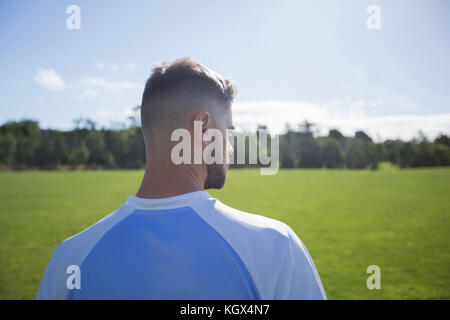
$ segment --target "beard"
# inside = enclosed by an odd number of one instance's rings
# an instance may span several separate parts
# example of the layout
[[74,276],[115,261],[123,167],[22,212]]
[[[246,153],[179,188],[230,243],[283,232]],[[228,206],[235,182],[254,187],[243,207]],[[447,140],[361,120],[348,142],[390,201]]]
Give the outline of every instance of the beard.
[[210,164],[212,165],[207,165],[207,176],[204,185],[204,189],[220,189],[224,186],[226,179],[226,175],[228,167],[228,164]]

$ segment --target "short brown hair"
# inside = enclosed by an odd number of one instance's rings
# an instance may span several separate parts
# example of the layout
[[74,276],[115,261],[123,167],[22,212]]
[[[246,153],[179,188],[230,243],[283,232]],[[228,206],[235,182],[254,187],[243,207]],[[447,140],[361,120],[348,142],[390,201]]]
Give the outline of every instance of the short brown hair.
[[[214,99],[226,108],[230,107],[236,93],[236,85],[230,80],[223,77],[194,60],[190,58],[180,58],[171,63],[163,63],[153,68],[152,73],[146,83],[142,98],[141,111],[141,115],[142,129],[145,137],[152,137],[154,128],[159,125],[170,126],[170,120],[186,107],[193,106],[200,106],[207,98]],[[164,114],[169,116],[164,117]]]

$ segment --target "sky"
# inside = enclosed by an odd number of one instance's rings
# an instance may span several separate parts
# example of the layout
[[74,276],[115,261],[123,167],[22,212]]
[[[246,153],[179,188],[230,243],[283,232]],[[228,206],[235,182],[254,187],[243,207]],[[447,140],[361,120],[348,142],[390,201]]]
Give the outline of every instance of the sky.
[[[74,127],[74,118],[89,118],[97,122],[98,126],[113,127],[134,113],[133,108],[140,104],[143,88],[153,66],[161,62],[189,56],[235,82],[239,89],[233,108],[235,127],[249,130],[260,124],[267,125],[272,132],[282,133],[287,123],[294,128],[306,120],[314,123],[319,134],[326,134],[329,129],[336,128],[347,135],[353,135],[356,130],[364,130],[376,140],[391,138],[412,139],[421,131],[431,139],[441,133],[450,134],[450,1],[440,0],[383,1],[379,0],[279,1],[195,1],[94,1],[80,0],[62,1],[0,0],[0,124],[13,120],[30,119],[39,121],[41,127],[68,130]],[[71,4],[80,8],[80,29],[69,29],[66,24],[72,13],[65,12]],[[369,29],[367,20],[374,21],[373,11],[367,11],[372,4],[379,8],[379,29]]]

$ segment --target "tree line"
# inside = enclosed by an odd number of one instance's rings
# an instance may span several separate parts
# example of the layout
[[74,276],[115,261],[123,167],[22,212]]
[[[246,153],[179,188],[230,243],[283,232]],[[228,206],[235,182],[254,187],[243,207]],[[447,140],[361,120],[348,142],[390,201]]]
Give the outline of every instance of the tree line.
[[[66,131],[39,128],[38,122],[31,120],[11,121],[0,126],[0,169],[39,169],[78,168],[134,169],[145,167],[145,147],[140,128],[135,120],[116,129],[97,129],[94,121],[87,119],[76,119],[74,129]],[[364,131],[358,131],[351,137],[345,136],[336,129],[330,130],[327,136],[318,136],[315,132],[313,124],[306,121],[295,129],[287,127],[286,132],[279,137],[280,168],[337,168],[360,169],[377,169],[380,161],[388,161],[402,168],[415,167],[450,166],[450,138],[442,134],[430,142],[422,133],[418,138],[407,141],[389,139],[376,144]],[[235,168],[255,166],[259,165],[242,165],[234,164]],[[256,135],[257,142],[258,136],[256,132],[245,135]]]
[[353,137],[347,137],[335,129],[330,130],[327,136],[313,136],[313,125],[307,121],[300,125],[298,130],[287,129],[285,134],[280,136],[280,151],[281,167],[288,168],[337,168],[360,169],[377,169],[380,162],[387,161],[402,168],[417,167],[450,166],[450,138],[442,134],[430,142],[423,133],[419,132],[418,138],[407,141],[388,139],[379,143],[375,143],[370,136],[363,131],[356,131]]

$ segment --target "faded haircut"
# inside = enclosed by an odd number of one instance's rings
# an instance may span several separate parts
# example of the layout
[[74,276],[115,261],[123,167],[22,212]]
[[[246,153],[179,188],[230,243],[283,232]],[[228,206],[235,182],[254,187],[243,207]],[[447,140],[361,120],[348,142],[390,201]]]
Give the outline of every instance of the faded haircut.
[[236,86],[231,80],[225,79],[221,76],[198,62],[190,58],[180,58],[171,63],[163,63],[153,68],[152,73],[146,83],[142,98],[141,109],[141,121],[144,138],[152,140],[154,139],[159,128],[172,129],[179,125],[179,118],[187,114],[190,109],[197,107],[201,107],[213,112],[211,104],[212,100],[221,108],[230,108],[236,92]]

